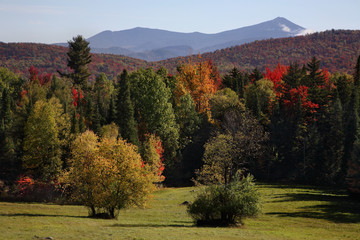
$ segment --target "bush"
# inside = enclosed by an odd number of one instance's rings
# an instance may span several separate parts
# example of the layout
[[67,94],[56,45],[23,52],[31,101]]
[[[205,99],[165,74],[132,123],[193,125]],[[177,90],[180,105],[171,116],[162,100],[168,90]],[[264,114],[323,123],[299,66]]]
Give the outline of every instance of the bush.
[[242,224],[242,218],[256,216],[260,211],[259,195],[255,187],[252,176],[249,175],[240,179],[240,177],[226,185],[215,185],[205,188],[203,192],[199,194],[193,203],[188,206],[188,212],[195,221],[197,225],[224,226],[234,225],[239,223]]
[[6,183],[0,180],[0,201],[23,202],[51,202],[64,203],[64,198],[59,184],[56,180],[45,182],[38,180],[34,180],[31,176],[21,175],[18,180],[14,182],[10,182]]

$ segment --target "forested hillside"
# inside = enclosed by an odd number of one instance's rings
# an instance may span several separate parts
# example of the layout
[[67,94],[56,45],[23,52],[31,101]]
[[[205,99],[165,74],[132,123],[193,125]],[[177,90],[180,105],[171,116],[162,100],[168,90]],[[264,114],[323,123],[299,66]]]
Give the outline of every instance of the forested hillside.
[[[27,74],[29,67],[32,66],[36,67],[40,72],[47,73],[55,73],[60,70],[63,71],[67,69],[66,54],[69,48],[59,46],[42,44],[28,43],[0,43],[0,66],[8,68],[16,73]],[[145,61],[119,55],[103,54],[92,54],[92,63],[89,65],[92,75],[93,80],[97,74],[104,73],[111,78],[121,73],[123,69],[134,70],[139,68],[148,66]]]
[[[295,61],[301,64],[306,63],[312,56],[316,56],[321,62],[321,67],[327,69],[332,73],[337,72],[352,73],[352,67],[360,48],[360,31],[334,30],[303,36],[265,40],[232,47],[210,53],[205,53],[201,55],[204,60],[211,59],[218,67],[220,73],[225,74],[234,67],[243,70],[250,71],[257,67],[260,71],[265,71],[265,67],[274,68],[279,63],[287,65]],[[55,73],[58,70],[66,69],[66,54],[67,48],[57,46],[40,44],[20,43],[0,43],[0,66],[8,68],[16,72],[27,73],[27,69],[31,66],[36,67],[41,72]],[[119,55],[103,54],[93,54],[93,60],[89,67],[93,76],[104,73],[111,79],[115,77],[125,68],[131,71],[140,68],[152,67],[156,69],[163,67],[167,68],[169,72],[174,74],[178,65],[185,62],[194,57],[180,57],[157,62],[149,62]]]
[[[360,31],[333,30],[302,36],[258,41],[216,51],[212,53],[205,53],[201,55],[203,59],[212,59],[219,69],[220,73],[226,73],[234,67],[244,70],[252,71],[255,67],[264,72],[266,66],[273,69],[279,62],[286,65],[296,61],[300,64],[306,63],[312,56],[316,56],[321,62],[321,67],[326,68],[333,73],[337,71],[345,73],[352,73],[352,67],[360,50]],[[184,61],[189,58],[175,58],[159,62],[157,63],[165,66],[169,69],[174,69],[179,62]]]
[[[265,71],[265,67],[273,68],[279,63],[287,65],[295,61],[301,64],[306,63],[312,56],[316,56],[321,62],[321,67],[327,69],[332,73],[336,72],[351,73],[356,57],[360,50],[360,31],[333,30],[304,36],[265,40],[232,47],[210,53],[205,53],[201,55],[203,59],[211,59],[218,67],[221,74],[224,74],[229,71],[234,67],[243,70],[250,71],[257,67],[260,71]],[[51,45],[28,43],[0,43],[0,66],[8,68],[13,71],[17,72],[26,73],[28,68],[32,66],[36,67],[41,72],[55,73],[58,70],[66,69],[66,54],[67,48]],[[104,73],[111,79],[117,76],[123,69],[134,70],[140,68],[152,67],[156,69],[163,67],[167,68],[169,72],[175,73],[178,65],[188,61],[191,57],[180,57],[157,62],[149,62],[119,55],[105,54],[93,54],[93,60],[89,67],[93,76]]]

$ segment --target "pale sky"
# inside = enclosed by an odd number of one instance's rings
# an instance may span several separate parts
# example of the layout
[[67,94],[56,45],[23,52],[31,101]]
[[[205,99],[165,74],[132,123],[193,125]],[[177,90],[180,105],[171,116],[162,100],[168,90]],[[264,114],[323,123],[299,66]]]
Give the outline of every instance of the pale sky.
[[330,29],[360,29],[360,0],[230,0],[97,0],[0,0],[0,42],[25,42],[48,43],[66,42],[75,36],[80,34],[87,38],[105,30],[119,31],[136,27],[146,27],[181,32],[192,32],[215,33],[251,25],[279,17],[284,17],[296,24],[315,31],[322,31]]

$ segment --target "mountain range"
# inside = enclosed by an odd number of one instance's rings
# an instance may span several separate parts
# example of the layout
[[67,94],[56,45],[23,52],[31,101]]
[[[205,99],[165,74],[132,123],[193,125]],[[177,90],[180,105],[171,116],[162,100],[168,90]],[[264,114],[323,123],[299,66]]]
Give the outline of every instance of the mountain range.
[[[319,32],[302,36],[263,40],[244,44],[208,53],[201,54],[201,58],[205,60],[211,60],[214,62],[221,74],[227,74],[234,66],[241,70],[251,71],[256,68],[264,73],[266,67],[273,69],[279,63],[285,65],[295,62],[301,64],[305,64],[315,55],[321,62],[321,68],[326,68],[332,73],[339,72],[352,74],[357,58],[360,53],[360,30],[330,30],[323,32]],[[24,76],[28,76],[28,69],[32,66],[36,67],[40,73],[55,73],[59,70],[64,71],[70,71],[67,67],[67,54],[68,48],[59,46],[42,44],[26,43],[0,43],[0,67],[5,67]],[[140,68],[151,68],[158,69],[164,66],[171,74],[176,74],[176,68],[183,63],[191,61],[195,56],[180,57],[154,62],[150,62],[121,55],[109,54],[92,54],[92,61],[89,67],[92,74],[91,80],[101,73],[105,73],[109,79],[114,79],[125,69],[131,72]]]
[[[198,32],[188,33],[182,33],[156,29],[142,28],[139,27],[131,29],[119,31],[104,31],[93,36],[87,39],[90,44],[93,53],[102,53],[123,55],[148,61],[155,61],[194,54],[200,53],[211,52],[217,50],[258,40],[274,38],[292,37],[309,33],[309,31],[303,27],[299,26],[284,18],[279,17],[272,20],[249,26],[213,34],[207,34]],[[63,43],[57,45],[68,46]]]

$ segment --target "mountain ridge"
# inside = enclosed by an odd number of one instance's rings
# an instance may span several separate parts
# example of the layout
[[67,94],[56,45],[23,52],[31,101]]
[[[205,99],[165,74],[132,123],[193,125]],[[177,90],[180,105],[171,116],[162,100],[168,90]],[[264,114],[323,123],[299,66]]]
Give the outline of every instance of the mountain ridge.
[[[217,50],[258,40],[296,36],[306,31],[306,29],[282,17],[277,17],[275,19],[248,26],[243,27],[210,34],[198,32],[185,33],[159,29],[139,27],[124,30],[116,31],[105,30],[91,37],[87,38],[94,53],[105,53],[116,54],[120,53],[127,56],[137,58],[148,61],[157,61],[180,56],[186,56],[192,53],[203,53]],[[163,55],[158,53],[160,49],[167,49]],[[63,46],[65,44],[57,44]]]
[[[264,73],[265,67],[274,68],[279,63],[283,65],[288,65],[294,62],[301,64],[305,64],[315,55],[321,62],[321,68],[326,68],[332,73],[339,72],[352,74],[356,60],[360,53],[360,30],[328,30],[328,31],[311,34],[304,36],[293,37],[258,41],[215,51],[215,52],[202,54],[201,58],[205,60],[209,59],[214,62],[221,74],[227,74],[234,66],[241,70],[252,71],[255,67]],[[5,67],[17,73],[28,76],[28,69],[32,66],[36,67],[40,72],[55,73],[59,70],[66,71],[66,54],[68,48],[51,45],[28,43],[0,43],[0,67]],[[149,62],[120,55],[106,54],[92,54],[93,60],[89,67],[92,74],[92,79],[100,73],[105,73],[109,79],[115,79],[125,68],[129,71],[133,71],[139,68],[146,68],[150,67],[156,69],[163,67],[167,68],[170,73],[176,74],[176,67],[185,62],[191,61],[191,58],[196,58],[196,56],[180,57],[154,62]]]

